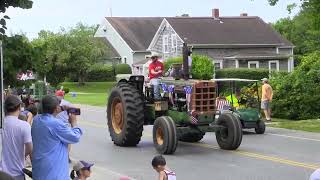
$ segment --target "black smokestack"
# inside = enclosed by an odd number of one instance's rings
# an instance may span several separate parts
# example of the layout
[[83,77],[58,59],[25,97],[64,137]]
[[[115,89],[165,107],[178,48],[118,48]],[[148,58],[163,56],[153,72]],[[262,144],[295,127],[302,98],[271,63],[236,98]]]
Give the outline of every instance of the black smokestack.
[[189,79],[189,71],[188,58],[189,50],[187,46],[187,43],[183,43],[183,69],[184,79],[187,80]]

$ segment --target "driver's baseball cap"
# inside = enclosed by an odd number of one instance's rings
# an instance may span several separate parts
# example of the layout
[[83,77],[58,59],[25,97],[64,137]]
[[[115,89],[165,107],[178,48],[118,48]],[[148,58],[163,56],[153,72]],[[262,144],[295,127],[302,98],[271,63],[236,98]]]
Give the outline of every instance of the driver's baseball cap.
[[263,78],[262,80],[261,78],[261,81],[266,82],[269,80],[267,78]]
[[73,170],[78,171],[79,171],[84,168],[90,168],[95,164],[84,161],[80,160],[82,161],[75,162],[77,163],[73,166]]

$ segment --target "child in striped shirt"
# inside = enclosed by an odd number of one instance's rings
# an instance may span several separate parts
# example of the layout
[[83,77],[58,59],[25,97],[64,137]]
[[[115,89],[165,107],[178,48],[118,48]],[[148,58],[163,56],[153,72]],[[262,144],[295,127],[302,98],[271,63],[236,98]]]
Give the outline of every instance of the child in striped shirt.
[[167,167],[166,166],[166,161],[164,157],[160,155],[155,157],[154,157],[152,161],[152,165],[155,170],[159,173],[159,179],[157,180],[176,180],[176,174]]

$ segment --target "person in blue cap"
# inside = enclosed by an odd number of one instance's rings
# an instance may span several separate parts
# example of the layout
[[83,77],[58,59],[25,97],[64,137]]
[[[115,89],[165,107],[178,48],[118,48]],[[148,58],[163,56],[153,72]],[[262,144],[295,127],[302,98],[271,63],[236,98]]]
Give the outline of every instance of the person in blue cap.
[[73,169],[70,174],[70,178],[73,180],[85,180],[90,177],[91,173],[91,168],[94,164],[93,163],[89,163],[84,161],[78,161],[73,167]]

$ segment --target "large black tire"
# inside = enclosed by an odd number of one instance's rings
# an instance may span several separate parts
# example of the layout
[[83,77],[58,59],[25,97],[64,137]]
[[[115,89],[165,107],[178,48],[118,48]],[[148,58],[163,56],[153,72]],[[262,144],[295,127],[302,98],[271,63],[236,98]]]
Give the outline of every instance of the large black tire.
[[200,141],[204,136],[206,134],[200,131],[198,132],[191,131],[193,132],[184,132],[179,135],[179,141],[186,142],[196,142]]
[[257,122],[257,127],[255,128],[255,132],[258,134],[264,134],[265,133],[265,129],[266,127],[264,121],[260,120],[261,121]]
[[242,128],[240,120],[236,116],[231,113],[227,113],[220,115],[216,123],[218,125],[224,126],[227,129],[221,129],[223,130],[216,131],[216,139],[221,149],[228,150],[233,150],[237,149],[240,145],[242,141]]
[[136,146],[141,139],[143,129],[144,119],[144,104],[141,96],[137,89],[129,84],[125,83],[120,83],[112,89],[109,97],[107,111],[107,115],[109,131],[112,140],[116,145],[121,146]]
[[176,127],[174,122],[170,117],[166,116],[161,116],[156,119],[154,123],[153,130],[153,139],[154,145],[157,151],[161,154],[173,154],[176,150],[178,142],[177,135]]

